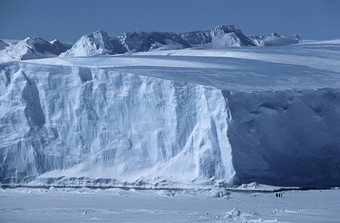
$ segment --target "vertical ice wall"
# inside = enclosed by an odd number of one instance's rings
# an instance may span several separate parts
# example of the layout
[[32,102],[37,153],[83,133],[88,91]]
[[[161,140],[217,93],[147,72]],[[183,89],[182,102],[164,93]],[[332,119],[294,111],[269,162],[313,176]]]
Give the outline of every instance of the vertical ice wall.
[[276,185],[318,187],[340,186],[340,89],[299,90],[291,90],[272,92],[233,92],[170,80],[102,69],[93,69],[79,67],[36,65],[26,63],[19,66],[14,64],[0,70],[0,183],[17,183],[40,179],[47,179],[52,183],[64,176],[88,182],[92,180],[105,178],[114,179],[111,183],[147,183],[166,186],[172,183],[179,185],[200,184],[215,179],[237,184],[255,182]]
[[236,172],[235,183],[246,183],[255,182],[274,185],[285,186],[318,187],[340,186],[340,89],[320,89],[318,90],[292,90],[273,92],[223,92],[229,103],[232,120],[229,124],[228,135],[232,149],[233,164]]
[[199,179],[215,178],[231,181],[234,174],[231,158],[231,148],[227,137],[228,119],[228,105],[221,91],[197,85],[100,69],[23,64],[18,72],[10,72],[5,69],[1,72],[0,121],[1,134],[0,153],[0,178],[2,183],[26,181],[31,177],[43,174],[47,177],[57,178],[63,176],[71,177],[112,178],[121,181],[131,182],[141,179],[152,182],[156,179],[184,183]]

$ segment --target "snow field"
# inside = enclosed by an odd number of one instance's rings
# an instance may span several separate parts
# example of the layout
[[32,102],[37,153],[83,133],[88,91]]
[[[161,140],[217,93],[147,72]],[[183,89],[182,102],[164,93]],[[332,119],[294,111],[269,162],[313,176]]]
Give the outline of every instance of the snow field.
[[112,189],[105,190],[77,189],[64,188],[60,189],[53,188],[47,189],[32,189],[23,188],[0,190],[0,219],[6,222],[59,222],[63,221],[76,222],[190,222],[338,222],[340,218],[339,211],[340,205],[338,201],[340,197],[339,190],[284,191],[282,198],[276,198],[274,193],[244,192],[231,192],[226,196],[217,198],[209,191],[147,191]]

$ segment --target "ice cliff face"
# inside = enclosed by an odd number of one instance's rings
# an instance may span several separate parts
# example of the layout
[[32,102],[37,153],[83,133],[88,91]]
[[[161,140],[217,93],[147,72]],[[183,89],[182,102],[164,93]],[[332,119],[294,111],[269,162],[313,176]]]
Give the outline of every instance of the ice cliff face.
[[235,182],[241,183],[248,182],[261,182],[265,184],[316,187],[321,186],[326,187],[340,184],[340,142],[339,138],[340,130],[340,89],[321,89],[319,90],[264,92],[243,93],[237,92],[223,92],[229,103],[232,120],[229,124],[228,135],[232,149],[233,162],[236,173]]
[[243,92],[221,90],[192,83],[187,83],[109,69],[46,65],[24,63],[3,67],[0,73],[0,178],[1,184],[36,182],[47,184],[62,183],[67,185],[76,182],[81,184],[144,185],[162,186],[166,187],[173,184],[180,186],[191,186],[211,182],[224,181],[230,185],[253,182],[263,183],[275,185],[316,187],[340,185],[340,129],[340,90],[336,89],[304,90],[300,91],[286,90],[275,92]]
[[125,73],[114,72],[98,69],[62,67],[53,67],[27,64],[15,73],[2,69],[1,76],[0,124],[1,128],[0,169],[0,183],[20,183],[45,173],[45,177],[57,178],[61,176],[75,177],[106,178],[114,179],[120,182],[136,182],[142,180],[155,183],[162,181],[188,184],[194,180],[214,178],[231,182],[234,173],[231,160],[231,150],[227,135],[228,121],[227,102],[220,90],[208,89],[202,86]]
[[[62,57],[6,62],[0,61],[0,184],[67,185],[178,187],[189,187],[219,185],[230,185],[254,182],[281,186],[330,187],[340,185],[340,125],[340,74],[339,41],[330,41],[305,43],[286,47],[260,47],[217,49],[198,48],[167,51],[156,51],[116,56],[92,57]],[[104,49],[110,38],[104,33],[97,33],[91,50]]]

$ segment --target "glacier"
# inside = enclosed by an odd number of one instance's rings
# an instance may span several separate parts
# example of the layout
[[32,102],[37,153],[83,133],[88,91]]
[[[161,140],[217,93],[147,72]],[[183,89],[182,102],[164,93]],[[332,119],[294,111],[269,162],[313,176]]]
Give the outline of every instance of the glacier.
[[0,79],[0,179],[1,185],[70,185],[125,186],[161,188],[175,187],[179,188],[211,186],[216,184],[230,186],[253,182],[279,186],[318,187],[340,186],[340,118],[340,62],[338,41],[323,43],[316,42],[282,47],[261,48],[190,49],[146,52],[122,55],[93,57],[59,57],[29,60],[1,64]]

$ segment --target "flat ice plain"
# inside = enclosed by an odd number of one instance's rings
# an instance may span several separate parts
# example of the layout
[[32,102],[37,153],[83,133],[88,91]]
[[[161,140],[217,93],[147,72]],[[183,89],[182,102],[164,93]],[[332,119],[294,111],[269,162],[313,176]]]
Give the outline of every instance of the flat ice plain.
[[292,191],[282,192],[283,196],[277,199],[275,192],[233,192],[222,194],[222,198],[212,191],[199,191],[133,190],[110,189],[102,190],[61,188],[37,189],[19,188],[21,189],[0,189],[0,220],[5,223],[14,222],[18,223],[73,222],[335,222],[340,222],[340,189],[324,190]]

